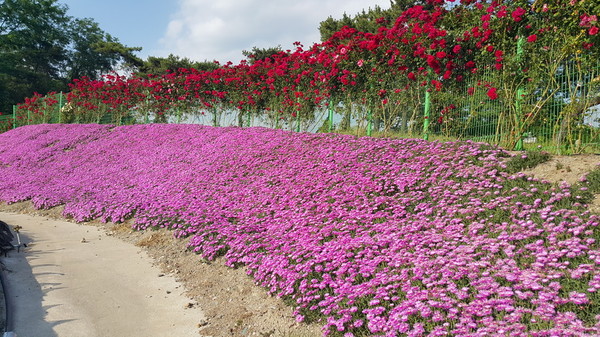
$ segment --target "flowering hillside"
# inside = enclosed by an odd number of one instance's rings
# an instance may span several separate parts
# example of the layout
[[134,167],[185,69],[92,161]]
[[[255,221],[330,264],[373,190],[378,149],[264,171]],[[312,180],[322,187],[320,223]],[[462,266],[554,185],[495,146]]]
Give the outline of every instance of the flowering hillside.
[[47,208],[64,204],[64,215],[80,221],[96,218],[117,222],[134,217],[136,228],[168,227],[179,237],[189,237],[189,247],[208,259],[222,256],[231,267],[244,266],[257,283],[296,307],[298,321],[321,321],[327,335],[346,336],[448,335],[465,336],[592,336],[600,334],[600,255],[598,218],[589,214],[582,204],[588,197],[584,187],[556,186],[509,172],[502,160],[508,154],[483,144],[468,142],[435,143],[415,139],[389,140],[326,134],[303,134],[260,128],[217,128],[195,125],[153,125],[115,127],[104,125],[38,125],[21,127],[0,135],[0,199],[9,203],[31,200],[36,207]]

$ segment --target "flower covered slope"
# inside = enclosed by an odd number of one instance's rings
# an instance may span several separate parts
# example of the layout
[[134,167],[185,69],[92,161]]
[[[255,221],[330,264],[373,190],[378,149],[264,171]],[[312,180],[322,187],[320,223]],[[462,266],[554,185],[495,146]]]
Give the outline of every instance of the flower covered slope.
[[257,283],[297,307],[297,320],[321,321],[325,334],[343,336],[443,336],[578,336],[599,334],[600,255],[598,218],[589,214],[579,202],[581,189],[550,185],[519,174],[509,175],[500,159],[508,154],[484,145],[470,142],[435,143],[412,139],[389,140],[326,134],[305,134],[260,128],[216,128],[194,125],[144,125],[115,127],[103,125],[37,125],[18,128],[0,135],[0,199],[9,203],[31,200],[36,207],[47,208],[64,204],[64,215],[80,221],[96,218],[117,222],[133,217],[137,228],[168,227],[179,237],[189,237],[189,247],[210,260],[222,255],[230,266],[244,266]]

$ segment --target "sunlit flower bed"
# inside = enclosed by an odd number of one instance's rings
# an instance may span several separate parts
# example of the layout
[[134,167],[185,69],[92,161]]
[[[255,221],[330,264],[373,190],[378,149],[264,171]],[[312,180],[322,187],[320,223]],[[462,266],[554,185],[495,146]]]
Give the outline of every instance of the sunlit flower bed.
[[22,127],[0,135],[0,199],[9,203],[31,200],[36,207],[47,208],[64,204],[64,215],[80,221],[96,218],[116,222],[135,217],[135,228],[168,227],[179,237],[190,236],[189,247],[210,260],[223,255],[228,266],[244,266],[255,281],[297,308],[297,320],[322,322],[325,334],[343,336],[445,336],[596,336],[600,334],[600,256],[598,220],[579,203],[583,190],[536,181],[521,174],[509,174],[500,159],[508,156],[506,152],[473,142],[436,143],[419,140],[389,140],[325,134],[304,134],[260,128],[216,128],[193,125],[144,125],[116,127],[101,125],[38,125]]

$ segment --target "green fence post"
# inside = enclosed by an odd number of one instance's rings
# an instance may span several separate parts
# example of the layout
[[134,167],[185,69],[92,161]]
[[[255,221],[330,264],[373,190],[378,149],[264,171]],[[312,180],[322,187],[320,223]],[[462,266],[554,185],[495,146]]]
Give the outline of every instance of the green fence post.
[[517,59],[520,60],[523,54],[524,50],[523,51],[524,41],[524,37],[520,36],[517,41]]
[[15,105],[13,105],[13,128],[14,130],[17,126],[16,127],[17,117],[17,106]]
[[333,101],[330,101],[329,107],[328,116],[329,123],[328,132],[331,133],[333,129],[333,118],[334,114],[333,107]]
[[521,151],[524,149],[523,144],[523,139],[522,134],[523,136],[522,123],[522,104],[521,104],[525,91],[521,88],[517,88],[517,96],[515,101],[516,117],[517,135],[518,139],[515,145],[514,151]]
[[[300,132],[301,131],[300,118],[300,111],[299,109],[296,113],[296,122],[297,120],[296,132]],[[300,100],[300,95],[296,96],[296,100],[298,104],[299,107],[301,107]],[[301,87],[299,87],[296,89],[299,93],[301,91]]]
[[251,113],[252,112],[248,111],[247,123],[247,127],[251,127]]
[[430,104],[431,106],[430,97],[430,93],[428,89],[425,93],[424,115],[423,132],[423,139],[425,140],[429,140],[429,131],[430,119],[429,121],[430,113]]
[[145,102],[145,124],[149,124],[149,102],[148,97],[146,97]]
[[372,136],[373,120],[373,116],[372,107],[370,107],[368,111],[368,115],[367,132],[367,136],[371,137]]
[[62,117],[63,99],[63,94],[62,90],[59,94],[59,100],[58,117],[58,122],[59,124],[63,121],[62,120],[61,116]]
[[[370,100],[367,101],[369,105],[368,107],[367,118],[367,136],[371,137],[372,133],[372,113],[373,107],[371,106],[372,100],[368,99]],[[373,92],[373,86],[372,82],[370,86],[371,92]]]
[[[514,150],[519,151],[523,151],[523,143],[522,106],[521,102],[525,93],[524,89],[519,87],[516,94],[517,96],[515,102],[516,121],[517,135],[518,138]],[[517,60],[520,61],[524,52],[523,47],[525,39],[521,36],[517,41]]]
[[[300,118],[300,110],[297,110],[296,115],[296,132],[300,132],[301,131]],[[300,106],[301,106],[300,102],[300,98],[298,95],[296,98],[299,107]],[[300,90],[300,88],[297,89]]]

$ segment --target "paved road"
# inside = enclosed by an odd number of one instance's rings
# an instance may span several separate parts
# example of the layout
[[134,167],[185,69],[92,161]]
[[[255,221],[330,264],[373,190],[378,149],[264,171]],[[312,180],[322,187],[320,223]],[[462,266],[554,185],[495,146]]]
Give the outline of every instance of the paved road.
[[182,295],[182,289],[171,276],[160,276],[160,271],[151,265],[151,259],[137,247],[106,235],[96,227],[77,224],[40,217],[0,212],[0,219],[12,226],[22,225],[21,236],[24,242],[31,242],[20,254],[12,250],[7,258],[0,258],[6,267],[7,293],[14,318],[14,331],[18,337],[104,337],[199,336],[198,323],[205,320],[201,309],[184,307],[191,301]]

